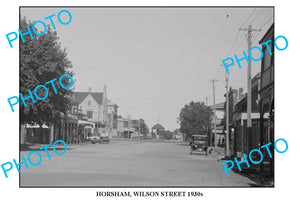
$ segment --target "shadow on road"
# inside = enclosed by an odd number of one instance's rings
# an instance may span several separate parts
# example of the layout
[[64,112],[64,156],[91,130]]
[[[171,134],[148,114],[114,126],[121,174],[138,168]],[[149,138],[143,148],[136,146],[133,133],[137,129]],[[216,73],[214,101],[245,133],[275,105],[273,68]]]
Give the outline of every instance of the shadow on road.
[[[20,147],[20,151],[35,151],[33,150],[41,151],[45,151],[45,149],[40,150],[40,148],[47,145],[48,144],[21,144]],[[63,146],[56,146],[55,149],[58,150],[65,150],[65,147]],[[53,146],[52,145],[47,147],[47,150],[53,150]],[[72,150],[71,148],[67,147],[67,150]]]
[[189,143],[176,143],[176,145],[181,146],[190,146]]
[[[206,153],[204,152],[194,152],[190,155],[206,155]],[[207,154],[207,156],[208,156],[208,155]]]

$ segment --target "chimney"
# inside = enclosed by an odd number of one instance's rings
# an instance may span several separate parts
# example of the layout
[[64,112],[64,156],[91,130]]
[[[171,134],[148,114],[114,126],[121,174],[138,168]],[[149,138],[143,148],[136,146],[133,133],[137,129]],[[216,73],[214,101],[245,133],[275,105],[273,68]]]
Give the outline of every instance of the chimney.
[[239,88],[238,94],[238,98],[240,101],[243,97],[243,88]]
[[90,86],[88,89],[89,94],[90,93],[92,92],[92,88]]

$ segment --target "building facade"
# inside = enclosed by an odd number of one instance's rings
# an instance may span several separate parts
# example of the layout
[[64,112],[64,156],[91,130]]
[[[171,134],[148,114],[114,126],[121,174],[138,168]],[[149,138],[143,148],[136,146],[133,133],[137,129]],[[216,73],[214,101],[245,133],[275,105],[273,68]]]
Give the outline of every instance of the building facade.
[[125,138],[126,138],[130,139],[132,134],[133,134],[135,130],[132,126],[131,124],[131,120],[128,118],[124,118],[120,116],[119,115],[117,122],[117,127],[118,137]]
[[[230,155],[236,155],[236,147],[234,138],[235,134],[235,124],[233,118],[233,114],[235,110],[236,104],[240,102],[245,96],[245,95],[243,92],[243,88],[235,89],[234,89],[230,87],[228,94],[228,98],[229,104],[228,102],[229,108],[229,113],[228,111],[229,117],[229,149]],[[226,126],[224,126],[224,131],[226,131]],[[224,96],[226,97],[226,93]],[[226,119],[226,117],[224,118]],[[226,120],[224,121],[226,122]],[[226,105],[226,102],[225,103]]]
[[99,92],[92,92],[90,87],[88,92],[73,92],[73,102],[74,106],[82,110],[83,113],[87,115],[88,122],[89,121],[94,122],[96,128],[101,127],[107,122],[107,105],[106,107],[107,100],[103,100],[106,99],[106,86],[104,86],[104,89],[103,93]]
[[109,107],[106,92],[106,85],[105,85],[102,92],[92,92],[90,87],[88,92],[77,92],[73,91],[72,98],[72,104],[67,112],[60,114],[53,124],[48,126],[44,125],[38,128],[33,125],[22,125],[21,130],[21,143],[43,143],[47,144],[57,140],[62,140],[68,144],[73,144],[85,141],[89,133],[96,128],[99,133],[106,133],[110,136],[116,135],[117,123],[117,105],[110,103]]
[[108,99],[107,108],[107,121],[108,119],[107,125],[109,129],[110,138],[111,137],[117,137],[118,135],[117,129],[118,123],[118,105],[114,103],[113,103],[109,100]]
[[[216,122],[216,141],[219,146],[224,146],[225,142],[224,122],[225,114],[225,102],[222,102],[215,105],[216,111],[216,117],[215,119],[213,115],[211,119],[212,120],[211,125],[211,132],[212,134],[210,138],[213,141],[210,141],[210,144],[213,144],[215,140],[214,139],[214,122]],[[208,106],[213,110],[214,110],[214,105],[210,105],[212,106]]]
[[260,86],[260,73],[258,73],[251,79],[251,107],[252,135],[252,139],[249,143],[247,135],[248,134],[247,127],[247,92],[242,99],[235,104],[234,109],[232,113],[232,117],[231,130],[233,127],[233,134],[231,138],[233,138],[233,142],[231,147],[232,149],[232,155],[240,157],[243,153],[247,155],[253,149],[257,149],[260,145],[259,141],[260,137],[260,126],[259,117],[260,119],[259,110],[258,93]]
[[[272,56],[265,44],[262,47],[263,53],[263,57],[261,61],[261,84],[259,92],[260,114],[260,129],[261,133],[260,140],[262,145],[272,142],[272,144],[270,148],[273,158],[269,159],[268,157],[264,157],[264,161],[270,161],[264,163],[269,163],[269,168],[272,175],[274,174],[274,144],[273,146],[274,138],[274,45],[269,45],[272,53]],[[273,23],[266,33],[262,38],[259,43],[261,44],[265,42],[270,40],[274,41],[274,25]],[[262,149],[264,156],[268,156],[265,150]]]

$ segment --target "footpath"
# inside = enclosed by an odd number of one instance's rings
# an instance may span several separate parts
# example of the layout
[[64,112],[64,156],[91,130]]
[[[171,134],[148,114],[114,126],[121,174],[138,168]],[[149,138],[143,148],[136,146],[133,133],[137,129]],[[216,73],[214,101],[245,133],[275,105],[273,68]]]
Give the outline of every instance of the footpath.
[[[242,171],[239,171],[239,170],[235,164],[234,169],[233,167],[232,171],[248,178],[257,184],[257,186],[274,187],[274,177],[275,176],[271,175],[270,168],[270,166],[268,162],[264,162],[263,165],[261,164],[256,165],[250,164],[251,165],[248,169],[248,167],[245,163],[241,164],[240,165]],[[225,149],[220,147],[216,147],[215,149],[213,146],[212,150],[211,155],[217,159],[221,163],[222,163],[228,160],[233,160],[234,162],[234,158],[232,157],[228,159],[225,159]]]

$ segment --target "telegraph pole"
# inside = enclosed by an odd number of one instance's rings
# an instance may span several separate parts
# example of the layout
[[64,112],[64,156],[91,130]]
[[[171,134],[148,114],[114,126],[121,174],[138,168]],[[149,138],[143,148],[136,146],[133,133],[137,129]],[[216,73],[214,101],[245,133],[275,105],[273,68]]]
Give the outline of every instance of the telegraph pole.
[[127,131],[128,135],[128,139],[130,139],[129,134],[130,136],[129,129],[130,116],[129,111],[129,105],[127,108],[127,116],[128,128],[127,126],[128,133]]
[[[229,106],[228,89],[229,73],[225,72],[225,76],[226,84],[225,89],[226,87],[226,140],[225,153],[225,157],[229,158],[230,157],[229,142]],[[223,66],[225,65],[221,65],[219,66]]]
[[[251,93],[251,59],[252,58],[248,57],[249,63],[248,63],[247,82],[247,135],[249,150],[253,149],[252,148],[252,123],[251,116],[252,108],[251,110],[252,105],[251,100],[252,100]],[[240,28],[239,30],[243,31],[247,31],[248,50],[248,54],[251,48],[251,41],[252,31],[261,31],[261,29],[252,29],[252,25],[249,25],[248,28]],[[243,154],[243,149],[242,152]]]
[[139,121],[139,140],[140,138],[140,131],[141,133],[140,129],[141,125],[140,127],[140,118]]
[[208,103],[208,97],[205,97],[205,98],[206,103],[205,101],[207,107]]
[[130,118],[128,114],[128,139],[130,139]]
[[226,151],[225,155],[226,157],[230,157],[229,142],[229,106],[228,89],[229,73],[226,73],[225,71],[226,85]]
[[213,88],[213,98],[214,114],[214,137],[215,147],[217,147],[217,139],[216,135],[217,137],[216,126],[216,113],[215,98],[215,87],[214,83],[218,81],[214,79],[213,79],[208,82],[212,82]]

